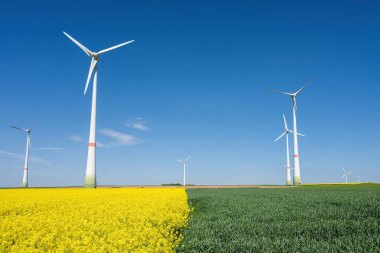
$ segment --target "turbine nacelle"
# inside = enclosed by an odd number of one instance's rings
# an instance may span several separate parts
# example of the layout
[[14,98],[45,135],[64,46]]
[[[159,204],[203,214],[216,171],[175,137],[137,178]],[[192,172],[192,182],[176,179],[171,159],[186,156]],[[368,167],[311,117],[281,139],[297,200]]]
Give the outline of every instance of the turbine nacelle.
[[[275,142],[282,138],[284,136],[289,134],[289,132],[294,133],[292,130],[288,129],[287,123],[286,120],[285,116],[283,113],[284,125],[285,130],[276,140],[275,138]],[[297,133],[297,135],[304,136],[306,135],[300,134],[302,133]]]
[[342,168],[342,169],[344,172],[343,176],[344,175],[348,175],[352,174],[352,173],[346,170],[344,169],[346,168]]
[[91,62],[84,91],[85,95],[92,77],[93,81],[92,98],[91,112],[90,129],[89,137],[88,150],[86,170],[85,187],[96,188],[96,109],[97,87],[97,76],[98,70],[97,65],[100,55],[107,52],[117,48],[133,42],[133,40],[127,42],[96,52],[91,51],[83,45],[68,34],[63,32],[65,36],[66,36],[80,48],[84,51],[85,54],[91,58]]
[[90,57],[92,58],[91,65],[90,63],[90,68],[87,79],[85,87],[84,94],[86,94],[87,89],[95,68],[99,59],[99,55],[120,47],[130,43],[134,42],[134,40],[131,40],[117,45],[100,51],[98,52],[93,52],[91,51],[83,45],[68,34],[64,32],[63,32],[65,35],[79,47]]
[[27,133],[27,143],[31,148],[30,137],[31,131],[33,127],[25,129],[14,126],[9,126],[11,127],[21,131],[23,131]]
[[342,176],[343,177],[345,178],[347,184],[348,179],[348,175],[351,175],[352,173],[346,170],[344,169],[346,168],[342,168],[343,172],[344,172]]
[[[311,83],[311,81],[310,81],[297,91],[293,93],[286,92],[275,90],[271,90],[274,92],[284,94],[290,96],[292,100],[293,118],[293,126],[294,132],[293,137],[294,139],[293,144],[294,154],[293,152],[294,167],[293,184],[298,186],[301,184],[300,167],[299,155],[298,140],[298,136],[296,116],[297,106],[296,102],[296,98],[305,87]],[[288,146],[288,134],[287,136],[288,131],[286,129],[285,132],[281,136],[276,139],[276,141],[282,137],[282,136],[286,135],[287,139],[287,161],[289,161]]]
[[293,93],[286,92],[275,90],[271,90],[274,92],[280,93],[282,94],[289,95],[291,98],[294,106],[296,103],[296,98],[303,89],[310,84],[313,80],[307,83],[301,88],[297,91]]
[[189,156],[184,160],[176,159],[177,161],[183,164],[183,170],[184,176],[183,174],[184,178],[183,185],[186,186],[186,175],[185,177],[186,173],[186,166],[187,162],[191,159],[191,156]]
[[188,156],[185,160],[175,159],[179,162],[185,164],[191,159],[191,156]]
[[29,134],[30,134],[33,127],[25,129],[14,126],[9,126],[11,127],[25,132]]
[[91,58],[97,61],[99,60],[98,54],[96,53],[91,53]]

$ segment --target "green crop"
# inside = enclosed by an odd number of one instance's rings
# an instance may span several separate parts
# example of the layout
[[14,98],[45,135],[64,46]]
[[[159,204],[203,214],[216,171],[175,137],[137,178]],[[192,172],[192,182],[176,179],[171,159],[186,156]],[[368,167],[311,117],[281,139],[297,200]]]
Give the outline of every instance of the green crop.
[[281,189],[195,189],[187,191],[190,205],[193,209],[180,251],[187,252],[311,252],[380,252],[380,185],[339,185],[337,186],[310,186]]

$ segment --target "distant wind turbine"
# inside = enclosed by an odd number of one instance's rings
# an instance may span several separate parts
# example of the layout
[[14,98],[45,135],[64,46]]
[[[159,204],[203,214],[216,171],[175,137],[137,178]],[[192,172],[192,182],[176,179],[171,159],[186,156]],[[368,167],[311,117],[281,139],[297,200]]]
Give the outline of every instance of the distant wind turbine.
[[93,89],[92,100],[91,119],[89,139],[88,150],[87,165],[86,170],[85,187],[96,188],[96,111],[97,89],[97,77],[98,69],[97,65],[100,55],[107,52],[125,45],[133,42],[134,40],[129,41],[97,52],[93,52],[88,49],[68,34],[63,32],[66,36],[82,49],[88,56],[92,58],[90,67],[84,92],[85,95],[91,78],[93,73]]
[[[288,129],[288,128],[286,120],[284,113],[283,115],[285,131],[276,139],[275,138],[275,142],[282,138],[284,135],[286,138],[286,159],[287,163],[286,164],[287,177],[286,184],[288,185],[292,185],[291,178],[291,172],[289,152],[289,143],[288,136],[289,132],[294,133],[292,130]],[[305,135],[298,133],[297,133],[298,135],[303,136]]]
[[25,159],[24,170],[23,176],[22,187],[27,188],[28,186],[28,165],[29,153],[29,149],[31,145],[30,144],[30,139],[31,129],[33,128],[24,129],[14,126],[10,126],[10,127],[23,131],[27,133],[26,153]]
[[358,175],[357,178],[357,183],[360,184],[360,175]]
[[291,96],[292,101],[293,113],[293,117],[294,145],[294,152],[293,156],[294,160],[294,169],[293,184],[297,186],[301,185],[300,166],[299,159],[298,144],[298,140],[296,114],[297,107],[296,102],[296,98],[305,87],[311,83],[311,81],[310,81],[295,93],[290,93],[281,91],[273,90],[271,91]]
[[348,175],[352,174],[352,173],[347,171],[347,170],[344,169],[346,168],[342,168],[344,172],[342,176],[342,177],[346,177],[345,178],[346,185],[348,182]]
[[177,159],[178,162],[183,163],[183,185],[186,186],[186,166],[187,162],[191,159],[191,156],[188,156],[185,160],[181,160]]

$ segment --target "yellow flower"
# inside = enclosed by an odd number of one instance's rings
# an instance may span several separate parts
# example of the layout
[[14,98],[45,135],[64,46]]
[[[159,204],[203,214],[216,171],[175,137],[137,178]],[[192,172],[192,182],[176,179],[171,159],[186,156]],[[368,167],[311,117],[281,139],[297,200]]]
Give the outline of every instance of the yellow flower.
[[116,189],[100,188],[95,190],[83,189],[14,189],[0,190],[0,252],[174,252],[183,236],[177,233],[187,225],[189,209],[185,189],[141,188],[122,188]]

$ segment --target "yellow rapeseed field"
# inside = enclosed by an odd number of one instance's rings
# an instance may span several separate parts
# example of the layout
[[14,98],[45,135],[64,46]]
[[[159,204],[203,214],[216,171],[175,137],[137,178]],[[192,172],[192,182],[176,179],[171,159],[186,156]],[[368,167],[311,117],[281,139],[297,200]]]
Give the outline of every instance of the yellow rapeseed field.
[[101,188],[97,189],[14,189],[0,190],[0,252],[149,252],[174,252],[182,237],[181,231],[187,224],[189,209],[187,202],[187,195],[184,189],[144,188]]

